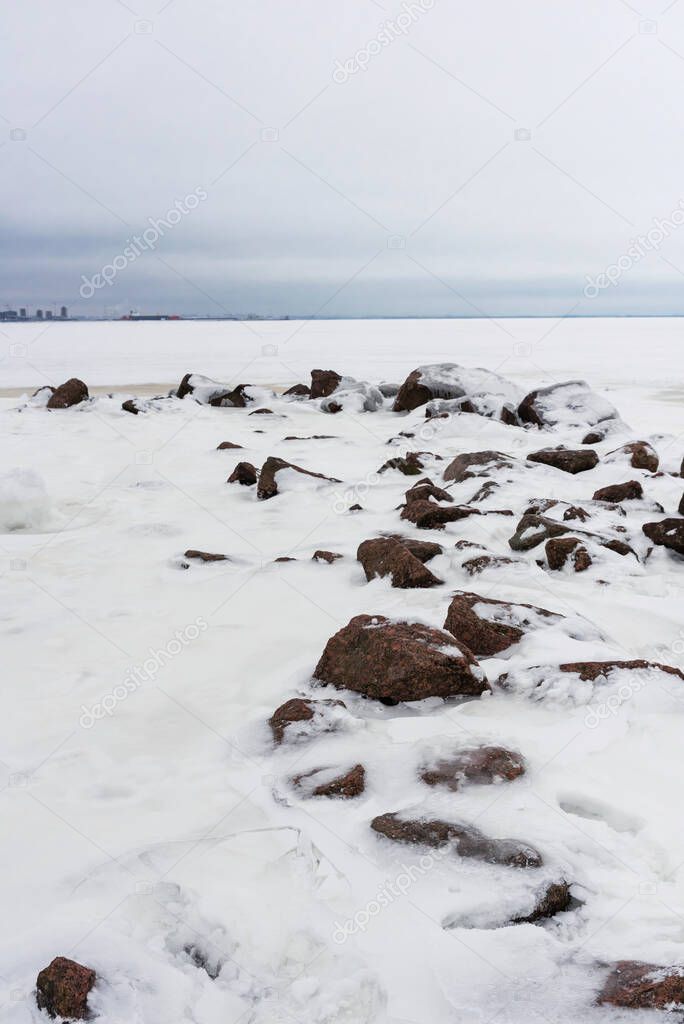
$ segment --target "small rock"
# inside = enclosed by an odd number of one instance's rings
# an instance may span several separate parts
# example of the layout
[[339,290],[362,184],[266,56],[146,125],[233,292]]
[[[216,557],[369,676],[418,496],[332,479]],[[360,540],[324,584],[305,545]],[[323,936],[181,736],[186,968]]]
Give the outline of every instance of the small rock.
[[436,501],[445,501],[453,504],[454,499],[452,495],[447,491],[434,485],[432,481],[427,478],[415,484],[415,485],[405,492],[405,498],[407,505],[413,501],[434,499]]
[[549,885],[536,899],[534,908],[529,914],[512,919],[511,924],[535,924],[542,920],[548,919],[558,914],[572,909],[576,902],[572,897],[569,886],[564,880]]
[[512,781],[525,773],[525,764],[521,754],[496,746],[484,746],[462,751],[450,757],[439,760],[435,764],[423,767],[419,772],[421,780],[431,786],[442,786],[454,792],[458,791],[466,784],[488,785],[506,781]]
[[411,502],[404,507],[401,513],[401,518],[412,522],[420,529],[444,529],[445,525],[474,515],[481,515],[482,511],[466,506],[458,506],[444,507],[427,500],[418,500]]
[[478,575],[484,571],[491,568],[498,568],[510,565],[516,564],[516,560],[503,556],[488,555],[484,554],[467,560],[462,563],[462,567],[470,576]]
[[547,465],[573,475],[593,469],[600,462],[597,453],[591,449],[570,450],[560,446],[556,448],[548,448],[527,455],[528,461]]
[[223,450],[242,449],[243,446],[229,441],[224,441],[217,446],[217,450]]
[[479,696],[491,689],[472,653],[460,646],[450,634],[416,623],[392,621],[383,616],[358,615],[329,640],[314,672],[315,679],[342,689],[349,689],[371,698],[393,704],[403,701],[416,701],[431,697]]
[[52,410],[69,408],[88,400],[89,396],[88,388],[84,382],[77,378],[71,378],[54,390],[47,403],[47,408]]
[[140,411],[135,399],[130,399],[123,402],[121,407],[123,412],[124,411],[134,415],[138,415]]
[[259,408],[249,413],[249,416],[258,415],[262,415],[266,414],[270,415],[274,415],[273,411],[268,408]]
[[89,993],[96,981],[95,971],[65,957],[57,957],[38,974],[36,988],[36,1001],[39,1009],[44,1010],[53,1018],[86,1019],[89,1015],[87,1001]]
[[312,560],[317,561],[322,561],[330,564],[339,559],[343,558],[343,555],[338,553],[319,549],[312,555]]
[[512,468],[513,464],[509,457],[500,452],[487,450],[479,452],[467,453],[457,456],[446,469],[443,476],[445,481],[461,482],[472,477],[485,476],[493,470]]
[[401,819],[397,813],[387,813],[372,819],[371,828],[378,833],[396,842],[439,848],[452,845],[459,856],[477,859],[490,863],[523,868],[535,868],[542,865],[542,857],[534,848],[511,839],[495,839],[487,836],[471,825],[459,823],[449,823],[441,820]]
[[274,559],[274,564],[281,563],[287,563],[292,562],[297,560],[296,558],[289,556],[281,556]]
[[593,496],[592,500],[616,503],[627,500],[638,500],[643,498],[643,489],[640,481],[629,481],[622,484],[609,485],[596,491]]
[[229,483],[238,483],[244,486],[254,486],[257,482],[257,470],[250,462],[239,462],[226,481]]
[[635,961],[620,961],[614,965],[597,999],[599,1005],[609,1004],[618,1007],[634,1009],[657,1009],[670,1011],[684,1008],[684,969],[679,966],[664,967]]
[[365,541],[358,547],[357,560],[362,564],[368,581],[376,577],[390,576],[392,587],[400,589],[428,588],[442,583],[407,547],[398,540],[390,538],[378,538]]
[[422,562],[426,563],[435,557],[442,554],[444,549],[438,543],[418,540],[410,537],[406,537],[396,534],[390,534],[388,537],[399,542],[413,554],[417,558]]
[[377,472],[381,474],[391,469],[396,470],[407,476],[413,476],[420,475],[424,468],[424,464],[420,459],[419,455],[424,453],[409,452],[405,457],[396,457],[389,460],[380,467]]
[[642,526],[643,532],[654,544],[665,547],[680,555],[684,555],[684,519],[668,518],[659,522],[647,523]]
[[547,540],[566,534],[570,532],[568,527],[549,518],[534,514],[526,513],[521,518],[517,526],[515,534],[508,541],[509,545],[513,550],[522,552],[530,550]]
[[339,700],[314,700],[299,698],[293,698],[281,705],[273,714],[269,720],[275,743],[280,745],[286,738],[285,732],[294,724],[312,722],[318,715],[321,732],[334,731],[335,725],[328,712],[336,708],[346,708],[345,704]]
[[614,461],[614,457],[627,456],[630,464],[633,468],[641,469],[653,473],[657,472],[659,467],[659,458],[655,450],[648,442],[641,441],[637,441],[626,444],[611,452],[605,457],[607,461]]
[[310,398],[315,399],[324,398],[330,396],[338,387],[342,379],[341,375],[334,371],[330,370],[325,370],[315,369],[311,371],[311,379]]
[[563,569],[572,556],[574,572],[583,572],[592,565],[592,560],[586,548],[578,537],[562,537],[549,540],[545,546],[546,559],[550,570],[559,571]]
[[190,549],[185,552],[185,557],[187,558],[200,560],[204,562],[212,562],[228,560],[226,555],[218,553],[210,553],[194,549]]
[[495,657],[521,640],[528,628],[534,628],[529,612],[533,613],[533,617],[540,617],[552,620],[562,618],[542,608],[524,604],[517,604],[484,597],[469,592],[457,592],[449,607],[444,628],[478,657]]
[[284,396],[292,396],[311,397],[311,389],[306,385],[299,383],[289,388],[284,392]]
[[290,780],[293,786],[304,791],[307,796],[349,799],[355,798],[363,793],[365,788],[365,769],[362,764],[358,764],[349,770],[333,778],[322,781],[316,781],[330,775],[330,769],[317,769],[295,776]]
[[279,493],[276,478],[277,473],[284,469],[293,470],[306,476],[339,484],[340,481],[322,474],[309,471],[279,458],[270,456],[264,463],[259,474],[259,482],[257,492],[258,500],[269,500]]
[[684,679],[684,672],[672,666],[651,662],[641,659],[635,659],[626,661],[584,662],[566,663],[559,665],[560,672],[577,674],[582,681],[595,681],[600,678],[607,678],[612,672],[625,670],[631,671],[652,669]]

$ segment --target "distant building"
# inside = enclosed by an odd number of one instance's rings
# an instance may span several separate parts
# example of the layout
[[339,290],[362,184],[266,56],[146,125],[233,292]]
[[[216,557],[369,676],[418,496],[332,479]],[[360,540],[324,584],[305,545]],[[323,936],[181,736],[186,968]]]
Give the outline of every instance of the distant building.
[[19,315],[20,319],[26,319],[27,317],[27,309],[22,307],[19,311]]
[[45,314],[46,319],[51,320],[53,319],[53,314],[52,310],[47,310]]
[[0,320],[5,321],[18,320],[18,315],[16,310],[6,310],[4,311],[0,311]]
[[63,305],[60,310],[60,316],[63,320],[68,318],[68,313],[67,306]]
[[36,312],[36,317],[39,321],[43,319],[43,310],[41,309],[37,309]]

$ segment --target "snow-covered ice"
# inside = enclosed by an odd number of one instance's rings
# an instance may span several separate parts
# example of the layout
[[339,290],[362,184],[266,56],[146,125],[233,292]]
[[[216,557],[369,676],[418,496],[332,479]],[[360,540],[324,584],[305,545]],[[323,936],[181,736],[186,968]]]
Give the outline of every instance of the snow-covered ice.
[[[0,1013],[11,1024],[40,1020],[32,995],[38,970],[60,954],[95,968],[99,979],[89,1004],[103,1024],[414,1024],[650,1021],[658,1014],[593,1006],[608,964],[621,958],[684,965],[684,828],[679,817],[684,680],[647,671],[601,683],[539,671],[562,663],[643,659],[684,667],[684,560],[658,547],[649,558],[640,523],[659,518],[654,501],[674,516],[684,487],[678,474],[684,450],[680,321],[510,321],[56,324],[39,337],[37,325],[3,325],[0,383],[4,457],[0,483],[1,611],[4,688],[0,759],[4,870]],[[454,590],[540,606],[565,617],[537,622],[516,646],[480,663],[495,690],[481,699],[388,707],[312,683],[312,673],[328,639],[355,615],[369,612],[441,628]],[[647,440],[660,456],[661,477],[609,460],[576,477],[524,459],[541,446],[579,443],[573,416],[548,433],[466,414],[426,422],[424,407],[407,414],[361,410],[372,389],[345,380],[341,413],[280,396],[317,366],[370,384],[401,380],[418,366],[447,362],[488,369],[512,383],[507,399],[561,380],[585,379],[625,422],[594,450],[602,457],[627,441]],[[436,484],[455,455],[486,449],[510,454],[512,466],[490,472],[501,488],[476,504],[483,511],[512,508],[516,516],[471,516],[434,533],[400,520],[398,508],[416,478],[377,470],[387,459],[416,450],[440,455],[426,470]],[[418,808],[428,817],[471,822],[488,835],[520,839],[543,853],[542,869],[520,870],[394,845],[369,830],[375,815]],[[584,573],[547,571],[543,547],[516,554],[507,545],[523,509],[546,497],[592,508],[592,519],[569,527],[635,542],[635,556],[592,547],[595,563]],[[355,553],[360,542],[385,532],[438,541],[445,550],[428,565],[445,584],[425,590],[392,590],[388,578],[367,581]],[[528,771],[513,782],[448,791],[423,785],[417,773],[425,761],[483,742],[521,752]],[[253,384],[275,416],[169,398],[135,417],[121,410],[125,398],[166,394],[189,371],[229,385]],[[295,695],[344,699],[336,732],[304,730],[298,740],[274,747],[267,721],[275,708]],[[288,783],[296,773],[360,763],[366,768],[366,791],[353,801],[309,798]],[[225,482],[239,460],[260,466],[270,454],[342,483],[280,471],[276,498],[257,502],[254,488]],[[576,908],[542,925],[508,925],[549,881],[571,882]],[[51,413],[31,392],[74,376],[87,381],[93,401]],[[645,501],[624,502],[625,515],[590,504],[596,489],[632,478],[643,482]],[[470,576],[462,562],[485,551],[512,560]],[[457,504],[468,504],[485,481],[478,478],[447,485]],[[188,548],[225,553],[229,561],[203,563],[183,556]],[[344,555],[331,564],[311,560],[317,548]],[[243,448],[215,450],[226,439]]]

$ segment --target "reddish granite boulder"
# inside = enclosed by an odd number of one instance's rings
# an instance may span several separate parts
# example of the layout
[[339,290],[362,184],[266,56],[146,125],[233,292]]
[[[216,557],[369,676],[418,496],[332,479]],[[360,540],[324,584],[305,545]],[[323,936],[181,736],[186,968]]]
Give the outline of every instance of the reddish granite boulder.
[[532,847],[514,840],[490,838],[470,824],[447,822],[440,820],[402,818],[396,813],[387,813],[373,819],[370,826],[374,831],[393,841],[407,844],[426,846],[437,849],[451,845],[459,856],[485,861],[489,863],[522,868],[534,868],[542,866],[542,856]]
[[509,540],[509,546],[516,551],[528,551],[551,538],[570,533],[569,527],[543,516],[530,513],[525,513],[518,522],[515,534]]
[[430,697],[479,696],[491,688],[472,654],[458,644],[450,634],[416,623],[392,621],[383,616],[360,615],[355,617],[329,640],[314,672],[314,677],[323,683],[358,692],[370,698],[393,704],[403,701],[418,701]]
[[417,483],[405,492],[405,499],[407,504],[417,500],[425,500],[445,501],[451,503],[454,501],[453,496],[447,491],[434,485],[434,484],[429,478],[425,478]]
[[302,468],[277,457],[269,457],[264,463],[260,471],[257,492],[258,499],[265,500],[272,498],[279,493],[276,478],[278,472],[286,469],[291,470],[309,477],[336,483],[341,481]]
[[305,795],[311,797],[320,797],[350,799],[354,798],[362,794],[365,788],[365,769],[362,764],[358,764],[348,770],[331,778],[332,770],[321,768],[294,776],[291,780],[292,785]]
[[292,698],[276,709],[269,720],[269,724],[276,744],[280,744],[287,738],[286,731],[292,724],[311,723],[318,717],[321,732],[333,731],[335,727],[334,720],[330,713],[336,708],[345,709],[345,704],[339,700],[314,700],[299,698]]
[[36,988],[36,1001],[39,1009],[44,1010],[53,1018],[86,1019],[89,1015],[87,1001],[89,993],[96,981],[95,971],[67,958],[57,957],[38,974]]
[[399,589],[428,588],[442,583],[402,542],[391,538],[378,538],[365,541],[358,547],[357,560],[362,564],[368,581],[376,577],[390,576],[392,586]]
[[454,458],[445,471],[443,477],[445,481],[461,482],[474,477],[486,475],[493,470],[512,468],[513,464],[510,457],[500,452],[490,450],[463,454]]
[[482,515],[481,510],[462,505],[449,507],[438,505],[431,501],[423,500],[410,501],[401,511],[401,518],[412,522],[420,529],[444,529],[446,524],[458,521],[473,515]]
[[528,461],[546,465],[573,475],[593,469],[600,462],[597,453],[591,449],[573,450],[560,446],[556,448],[543,449],[527,456]]
[[205,562],[214,562],[228,560],[226,554],[204,552],[204,551],[193,549],[188,549],[185,553],[185,557],[187,558],[199,560]]
[[[532,623],[532,617],[542,617],[550,620],[562,618],[544,609],[529,605],[506,602],[484,597],[468,592],[457,592],[451,602],[444,625],[445,629],[479,658],[494,657],[520,641]],[[479,605],[482,615],[475,610]],[[488,610],[491,616],[485,615]]]
[[306,385],[299,383],[289,388],[284,392],[284,396],[310,397],[311,393],[311,389]]
[[657,546],[663,546],[680,555],[684,555],[684,519],[668,518],[659,522],[647,523],[642,526],[643,533]]
[[607,1004],[622,1008],[637,1009],[684,1010],[684,967],[664,967],[633,961],[620,961],[614,965],[597,999],[599,1005]]
[[338,387],[342,379],[341,375],[334,371],[330,370],[325,370],[315,369],[311,371],[311,377],[310,398],[315,399],[324,398],[330,396]]
[[634,468],[641,469],[653,473],[657,472],[659,467],[659,458],[656,451],[648,442],[640,441],[636,441],[624,445],[619,448],[608,453],[606,457],[606,461],[614,461],[614,457],[624,456],[628,457],[630,465]]
[[640,481],[629,481],[622,484],[611,485],[598,489],[594,494],[592,500],[616,503],[627,500],[637,500],[643,498],[643,489]]
[[319,562],[324,562],[328,564],[331,564],[343,557],[342,554],[337,553],[320,549],[313,553],[312,560]]
[[515,779],[525,773],[525,762],[519,753],[495,746],[484,746],[465,750],[421,768],[419,775],[422,781],[431,786],[444,787],[454,792],[468,784],[487,785]]
[[242,449],[243,446],[229,441],[224,441],[217,446],[217,450],[225,450]]
[[87,385],[81,380],[77,378],[71,378],[55,389],[48,400],[46,407],[51,410],[60,409],[65,409],[76,405],[88,400],[89,396]]
[[239,462],[226,481],[229,483],[238,483],[244,486],[254,486],[257,482],[257,471],[255,466],[248,462]]
[[571,558],[575,572],[582,572],[589,568],[592,564],[591,556],[579,538],[574,537],[562,537],[549,540],[544,547],[548,566],[551,571],[561,571]]

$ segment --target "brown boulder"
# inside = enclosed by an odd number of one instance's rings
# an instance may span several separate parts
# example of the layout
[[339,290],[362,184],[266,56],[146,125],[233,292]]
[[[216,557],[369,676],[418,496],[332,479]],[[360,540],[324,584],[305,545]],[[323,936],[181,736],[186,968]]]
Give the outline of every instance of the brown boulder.
[[516,564],[516,560],[510,558],[505,556],[499,556],[484,554],[467,560],[462,563],[462,568],[472,576],[477,575],[490,568],[499,568],[508,565]]
[[643,532],[654,544],[668,548],[680,555],[684,555],[684,519],[668,518],[659,522],[647,523],[642,526]]
[[[494,657],[520,641],[531,624],[525,609],[548,619],[560,618],[547,610],[529,605],[511,603],[484,597],[468,592],[457,592],[450,604],[444,626],[460,643],[465,645],[478,658]],[[478,606],[487,606],[492,612],[491,619],[480,615],[474,610]],[[497,616],[504,621],[496,621]]]
[[284,392],[284,396],[293,396],[310,397],[311,393],[311,389],[306,385],[299,383],[289,388]]
[[217,446],[217,450],[223,450],[242,449],[243,446],[229,441],[224,441]]
[[486,475],[492,470],[511,468],[513,464],[510,457],[500,452],[488,450],[479,452],[467,453],[457,456],[446,469],[443,475],[445,481],[461,482],[474,477]]
[[417,558],[422,562],[426,563],[435,557],[442,554],[444,549],[440,545],[435,542],[421,541],[410,537],[406,537],[396,534],[390,534],[388,537],[399,542],[406,548]]
[[549,518],[534,514],[526,513],[521,518],[517,525],[516,532],[508,541],[510,547],[516,551],[528,551],[551,538],[563,535],[570,532],[568,527]]
[[567,563],[571,556],[575,572],[583,572],[592,565],[592,559],[583,543],[576,537],[562,537],[549,540],[545,546],[546,557],[549,569],[553,571],[561,571]]
[[363,694],[368,697],[393,704],[403,701],[418,701],[430,697],[479,696],[491,689],[472,654],[458,644],[450,634],[416,623],[392,621],[383,616],[360,615],[355,617],[329,640],[314,672],[314,677],[324,683]]
[[597,999],[599,1005],[609,1004],[617,1007],[635,1009],[656,1009],[667,1010],[684,1009],[684,969],[680,967],[664,967],[633,961],[620,961],[614,965]]
[[420,383],[422,374],[420,370],[414,370],[409,375],[399,389],[393,407],[393,412],[400,412],[411,411],[429,402],[433,397],[430,388]]
[[434,764],[423,767],[420,771],[420,779],[430,786],[442,786],[454,792],[460,790],[464,784],[486,785],[506,781],[512,781],[525,773],[525,762],[520,754],[498,746],[483,746],[459,752],[447,758],[441,759]]
[[482,511],[466,506],[457,506],[445,507],[426,500],[418,500],[411,502],[404,507],[401,513],[401,518],[412,522],[420,529],[444,529],[445,525],[474,515],[481,515]]
[[443,583],[400,541],[390,538],[377,538],[365,541],[358,547],[357,560],[362,564],[368,581],[376,577],[390,576],[392,587],[400,589],[427,588]]
[[407,476],[415,476],[420,474],[424,468],[424,464],[419,457],[424,453],[409,452],[405,457],[395,457],[385,462],[377,471],[380,475],[390,469],[396,470]]
[[185,552],[185,557],[187,558],[200,560],[204,562],[212,562],[228,560],[226,555],[218,553],[210,553],[194,549],[190,549]]
[[71,378],[54,390],[47,403],[47,409],[65,409],[81,403],[89,399],[89,394],[87,386],[83,381],[77,378]]
[[641,441],[637,441],[626,444],[615,450],[610,452],[606,457],[606,461],[612,461],[612,456],[627,455],[629,458],[630,465],[634,468],[641,469],[653,473],[657,472],[659,467],[659,458],[655,450],[648,442]]
[[292,777],[291,782],[294,787],[303,791],[306,796],[351,799],[361,795],[365,788],[365,769],[362,764],[358,764],[349,770],[331,779],[325,777],[330,775],[330,769],[320,768]]
[[646,669],[653,669],[668,674],[677,676],[684,680],[684,672],[674,667],[660,663],[651,662],[641,659],[624,661],[590,662],[565,663],[558,666],[561,672],[578,674],[582,681],[595,681],[599,678],[606,678],[614,671],[626,670],[630,671]]
[[341,554],[320,549],[315,551],[311,559],[318,562],[320,561],[328,563],[326,564],[331,564],[335,561],[340,559],[343,557]]
[[254,410],[248,414],[249,416],[258,415],[262,415],[266,414],[270,415],[274,415],[273,411],[269,408],[261,408]]
[[244,486],[254,486],[257,482],[257,470],[250,462],[239,462],[226,481],[229,483],[238,483]]
[[600,462],[597,453],[591,449],[572,450],[560,446],[556,448],[543,449],[527,456],[528,461],[546,465],[573,475],[593,469]]
[[89,1015],[87,1001],[89,993],[96,981],[95,971],[65,957],[57,957],[37,975],[36,1000],[39,1009],[45,1010],[51,1018],[86,1019]]
[[257,492],[258,499],[267,500],[278,494],[276,475],[280,470],[289,469],[310,477],[336,483],[341,481],[302,468],[282,459],[270,456],[264,463],[259,474],[259,482]]
[[643,498],[643,489],[640,481],[629,481],[622,484],[611,485],[598,489],[594,494],[592,500],[616,503],[627,500],[637,500]]
[[511,924],[535,924],[542,920],[553,917],[557,914],[572,909],[575,903],[570,891],[570,887],[564,880],[549,885],[541,894],[536,897],[534,908],[529,914],[512,919]]
[[123,412],[124,411],[134,415],[138,415],[141,411],[137,404],[136,399],[130,399],[123,402],[121,407]]
[[425,500],[445,501],[453,504],[454,499],[452,495],[447,491],[434,485],[432,481],[427,478],[418,482],[405,492],[405,499],[407,504],[417,500]]
[[542,856],[533,848],[515,840],[490,838],[471,825],[426,819],[401,819],[397,813],[387,813],[372,819],[371,828],[381,835],[396,842],[439,848],[451,845],[459,856],[481,860],[490,863],[523,868],[535,868],[542,865]]
[[345,704],[339,700],[314,700],[299,698],[292,698],[276,709],[269,721],[276,745],[281,743],[286,739],[285,732],[292,724],[312,721],[317,714],[321,719],[322,731],[331,731],[335,728],[332,721],[325,722],[326,714],[336,707],[345,708]]
[[330,396],[336,389],[339,385],[342,379],[341,375],[331,370],[325,370],[315,369],[311,371],[311,377],[310,398],[315,399],[324,398]]

